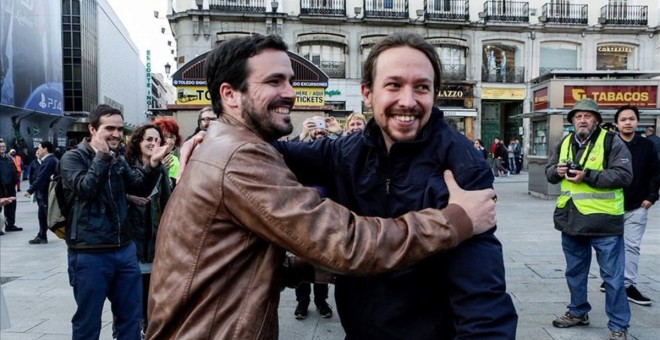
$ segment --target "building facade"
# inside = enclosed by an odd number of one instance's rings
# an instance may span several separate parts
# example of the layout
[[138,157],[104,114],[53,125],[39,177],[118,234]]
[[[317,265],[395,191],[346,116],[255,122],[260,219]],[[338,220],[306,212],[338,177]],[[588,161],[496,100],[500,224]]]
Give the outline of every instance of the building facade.
[[[656,0],[619,0],[573,1],[555,0],[521,1],[495,0],[487,1],[451,0],[271,0],[175,0],[170,3],[168,18],[177,43],[178,68],[210,50],[217,44],[232,37],[253,33],[281,35],[293,52],[309,60],[327,74],[329,80],[324,103],[339,112],[369,112],[363,103],[360,91],[362,64],[374,43],[389,33],[406,31],[418,33],[435,47],[443,63],[443,84],[436,102],[450,122],[470,138],[481,138],[488,144],[495,137],[508,139],[512,137],[525,138],[530,125],[520,115],[534,111],[531,87],[535,80],[545,76],[560,77],[559,71],[571,71],[571,78],[607,78],[607,73],[627,71],[650,74],[654,70],[660,70],[660,45],[659,6]],[[581,77],[580,71],[590,75]],[[525,140],[526,149],[531,145]]]
[[87,120],[88,113],[99,104],[108,104],[123,111],[125,122],[129,128],[138,125],[147,119],[148,100],[147,95],[151,89],[145,86],[145,66],[141,60],[140,53],[123,24],[106,0],[62,0],[63,71],[64,83],[65,116],[74,117],[77,121],[68,128],[68,146],[72,146],[88,135]]

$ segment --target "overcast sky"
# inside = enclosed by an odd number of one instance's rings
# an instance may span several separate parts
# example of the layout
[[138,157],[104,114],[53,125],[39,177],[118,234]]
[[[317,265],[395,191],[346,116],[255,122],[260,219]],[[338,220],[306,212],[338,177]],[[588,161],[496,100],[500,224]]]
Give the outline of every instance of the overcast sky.
[[[160,73],[165,74],[164,66],[167,62],[173,67],[170,75],[173,74],[176,68],[176,64],[173,58],[176,54],[175,40],[172,34],[166,17],[167,7],[167,0],[106,0],[120,19],[127,30],[132,40],[139,49],[141,59],[146,66],[146,50],[151,49],[151,59],[152,73]],[[154,17],[154,11],[159,11],[159,19]],[[166,30],[164,34],[160,33],[163,26]],[[171,41],[171,46],[168,46],[168,40]],[[173,49],[175,54],[170,54]]]

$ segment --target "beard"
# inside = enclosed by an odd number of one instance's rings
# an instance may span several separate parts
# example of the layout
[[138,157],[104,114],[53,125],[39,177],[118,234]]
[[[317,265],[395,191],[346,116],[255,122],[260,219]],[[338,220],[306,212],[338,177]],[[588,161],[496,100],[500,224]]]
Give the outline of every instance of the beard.
[[266,141],[271,142],[289,134],[293,131],[293,125],[291,124],[290,117],[286,117],[283,124],[279,124],[275,121],[274,116],[279,114],[277,113],[269,113],[270,108],[278,107],[284,105],[291,107],[293,106],[293,101],[288,99],[281,99],[271,102],[265,109],[261,110],[255,107],[253,100],[246,95],[242,99],[242,117],[247,125],[260,135]]

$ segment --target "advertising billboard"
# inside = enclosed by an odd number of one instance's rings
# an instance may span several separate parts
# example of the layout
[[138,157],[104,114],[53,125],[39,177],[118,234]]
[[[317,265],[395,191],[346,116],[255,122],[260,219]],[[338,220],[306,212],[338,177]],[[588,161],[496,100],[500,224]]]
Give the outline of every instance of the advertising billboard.
[[26,1],[6,0],[0,0],[0,104],[49,114],[62,115],[63,109],[62,61],[62,33],[61,2],[57,0]]

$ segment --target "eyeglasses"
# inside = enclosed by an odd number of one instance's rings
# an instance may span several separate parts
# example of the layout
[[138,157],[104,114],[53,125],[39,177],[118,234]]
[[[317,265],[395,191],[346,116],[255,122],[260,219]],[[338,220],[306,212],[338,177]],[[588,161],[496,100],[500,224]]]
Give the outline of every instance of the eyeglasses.
[[200,121],[204,121],[202,122],[208,123],[212,121],[216,121],[219,119],[215,117],[203,117],[205,118],[200,118]]

